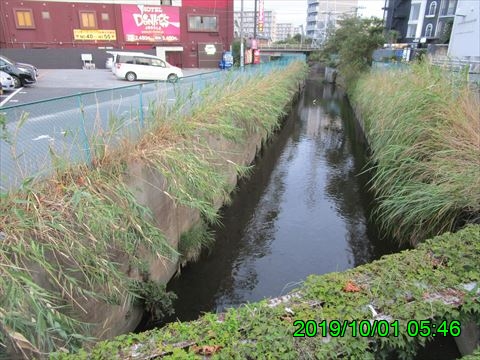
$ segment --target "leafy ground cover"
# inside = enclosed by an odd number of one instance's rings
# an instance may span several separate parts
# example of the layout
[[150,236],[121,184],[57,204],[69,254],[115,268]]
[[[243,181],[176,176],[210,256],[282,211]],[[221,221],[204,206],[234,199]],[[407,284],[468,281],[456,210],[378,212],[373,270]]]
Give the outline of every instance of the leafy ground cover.
[[[420,321],[427,320],[429,324],[444,325],[445,331],[457,336],[461,328],[460,324],[472,321],[480,325],[480,225],[471,225],[456,233],[447,233],[429,240],[414,249],[386,256],[375,262],[340,273],[332,273],[320,276],[312,275],[296,290],[283,297],[245,305],[219,314],[208,313],[195,321],[186,323],[174,322],[163,328],[137,334],[127,334],[108,341],[99,343],[89,352],[83,350],[75,355],[59,354],[52,355],[51,359],[151,359],[155,358],[182,359],[197,359],[201,358],[224,359],[380,359],[392,356],[401,359],[411,359],[425,343],[434,339],[433,333],[428,336],[414,335],[416,322],[407,330],[407,324],[413,320]],[[364,329],[372,331],[374,321],[390,324],[387,337],[384,330],[378,336],[378,329],[368,336],[352,336],[352,326],[348,325],[342,335],[344,324],[359,323],[365,319]],[[321,324],[323,320],[330,324],[329,331],[325,334]],[[304,330],[296,320],[311,321]],[[313,336],[293,337],[294,332]],[[436,331],[436,336],[444,336],[442,329]],[[395,321],[398,325],[395,337]]]

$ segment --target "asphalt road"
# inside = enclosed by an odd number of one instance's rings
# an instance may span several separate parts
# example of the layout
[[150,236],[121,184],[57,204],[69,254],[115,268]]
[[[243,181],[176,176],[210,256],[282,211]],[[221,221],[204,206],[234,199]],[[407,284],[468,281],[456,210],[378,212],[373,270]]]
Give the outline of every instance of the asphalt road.
[[[117,79],[110,70],[102,69],[91,70],[71,69],[40,69],[36,84],[24,87],[13,92],[6,92],[0,96],[0,108],[5,107],[24,104],[37,101],[99,90],[124,87],[142,83],[150,83],[152,82],[138,81],[131,83],[125,80]],[[213,72],[218,73],[217,69],[183,69],[185,77]]]
[[5,121],[5,128],[0,130],[0,191],[8,189],[19,184],[20,180],[29,176],[51,172],[55,157],[51,155],[52,150],[70,162],[88,161],[90,149],[96,145],[91,143],[97,133],[112,146],[125,136],[134,137],[138,135],[143,123],[149,119],[150,103],[160,103],[170,107],[175,101],[177,96],[188,93],[192,87],[197,91],[201,90],[206,84],[215,82],[223,77],[223,72],[211,72],[199,69],[188,69],[183,73],[187,76],[175,84],[164,82],[139,82],[131,83],[117,79],[108,70],[40,70],[38,83],[11,93],[0,109],[0,115]]

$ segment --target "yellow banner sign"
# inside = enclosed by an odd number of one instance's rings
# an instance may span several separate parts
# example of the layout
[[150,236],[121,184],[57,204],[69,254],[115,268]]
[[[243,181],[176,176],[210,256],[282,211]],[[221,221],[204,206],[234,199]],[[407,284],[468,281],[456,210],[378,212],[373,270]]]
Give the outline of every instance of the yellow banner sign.
[[77,29],[73,29],[74,36],[74,40],[85,40],[89,41],[100,40],[116,40],[116,31],[114,30],[89,30]]

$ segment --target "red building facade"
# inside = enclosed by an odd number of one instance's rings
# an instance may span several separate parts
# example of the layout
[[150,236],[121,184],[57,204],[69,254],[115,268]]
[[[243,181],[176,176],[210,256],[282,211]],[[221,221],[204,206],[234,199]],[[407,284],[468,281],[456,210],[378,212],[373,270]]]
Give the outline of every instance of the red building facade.
[[190,0],[164,1],[160,0],[128,1],[75,1],[1,0],[0,5],[0,48],[49,49],[71,48],[94,49],[116,49],[138,51],[155,49],[156,53],[174,65],[185,67],[216,67],[222,51],[230,48],[233,38],[233,0]]

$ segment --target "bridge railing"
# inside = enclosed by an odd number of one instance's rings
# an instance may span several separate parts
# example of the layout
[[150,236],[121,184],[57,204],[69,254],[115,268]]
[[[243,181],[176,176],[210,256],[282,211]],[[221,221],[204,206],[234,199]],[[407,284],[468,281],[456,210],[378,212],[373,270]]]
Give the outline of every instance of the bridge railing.
[[79,94],[19,105],[0,107],[0,193],[15,189],[23,182],[46,176],[57,170],[70,164],[91,163],[107,149],[113,148],[126,139],[134,140],[154,125],[157,117],[172,118],[179,114],[186,114],[202,101],[202,91],[208,86],[221,86],[224,81],[228,83],[240,79],[257,76],[285,66],[298,58],[287,56],[279,60],[252,66],[246,66],[243,70],[218,71],[181,78],[176,84],[165,82],[152,82],[118,88],[86,92]]
[[269,45],[263,45],[259,46],[260,50],[264,49],[273,50],[297,50],[302,51],[315,50],[319,49],[316,47],[312,47],[312,45],[308,44],[273,44]]

